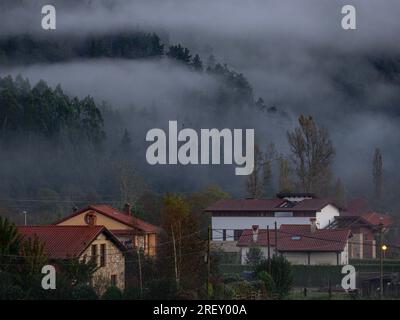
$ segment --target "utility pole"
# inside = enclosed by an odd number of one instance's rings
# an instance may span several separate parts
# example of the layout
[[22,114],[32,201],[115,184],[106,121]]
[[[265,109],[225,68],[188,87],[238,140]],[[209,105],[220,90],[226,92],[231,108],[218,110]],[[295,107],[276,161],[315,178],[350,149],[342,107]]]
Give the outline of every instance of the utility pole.
[[177,258],[176,245],[174,232],[173,225],[171,225],[172,238],[174,254],[174,258],[175,272],[175,277],[177,289],[179,288],[179,280],[178,273]]
[[22,211],[22,213],[24,216],[24,225],[27,226],[27,211],[23,210],[25,211]]
[[210,279],[211,263],[210,254],[211,236],[211,226],[208,226],[207,246],[207,282],[206,286],[207,292],[207,296],[209,299],[209,291]]
[[138,259],[139,271],[140,288],[140,293],[142,298],[143,293],[143,289],[142,274],[141,262],[140,249],[138,245],[137,250]]
[[277,223],[276,220],[274,224],[275,228],[275,253],[277,256],[278,252],[278,241],[277,237],[278,239],[277,234]]
[[270,252],[270,240],[269,225],[267,225],[267,235],[268,251],[268,272],[270,275],[271,271],[271,266],[270,257],[271,259]]
[[380,299],[383,299],[383,252],[382,247],[383,241],[383,225],[381,222],[379,225],[379,244],[380,262]]

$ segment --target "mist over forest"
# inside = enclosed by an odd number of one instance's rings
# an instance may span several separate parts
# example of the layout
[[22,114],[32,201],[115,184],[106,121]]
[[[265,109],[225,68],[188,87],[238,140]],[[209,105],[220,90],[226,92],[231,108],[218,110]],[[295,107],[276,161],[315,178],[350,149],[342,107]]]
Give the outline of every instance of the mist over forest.
[[[373,198],[372,168],[374,151],[379,147],[383,158],[383,193],[379,203],[380,209],[395,214],[400,207],[392,204],[398,198],[400,177],[398,170],[400,132],[400,48],[397,40],[400,29],[398,1],[352,1],[358,10],[357,31],[344,31],[340,26],[342,1],[269,1],[253,0],[246,2],[225,0],[217,1],[140,0],[130,1],[44,1],[2,0],[0,6],[0,207],[49,213],[49,222],[56,215],[65,214],[72,206],[95,202],[108,202],[119,205],[125,201],[138,202],[152,194],[156,197],[165,192],[192,193],[214,184],[234,197],[247,197],[246,178],[235,176],[233,166],[151,166],[145,162],[146,132],[153,128],[167,128],[169,120],[177,120],[180,128],[254,128],[258,147],[268,154],[272,142],[276,156],[291,160],[287,132],[296,128],[300,114],[309,115],[329,132],[335,151],[330,185],[341,179],[347,199],[359,196]],[[57,31],[45,32],[40,27],[42,4],[54,4],[57,9]],[[271,196],[278,191],[279,162],[273,160],[271,184],[263,196]],[[320,196],[334,196],[334,190]]]

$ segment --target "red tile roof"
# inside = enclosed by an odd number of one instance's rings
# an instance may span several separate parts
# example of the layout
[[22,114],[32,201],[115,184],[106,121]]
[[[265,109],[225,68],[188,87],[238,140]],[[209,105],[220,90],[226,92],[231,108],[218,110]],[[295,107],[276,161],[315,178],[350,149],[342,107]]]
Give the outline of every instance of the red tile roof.
[[122,252],[124,249],[123,245],[103,226],[66,226],[44,225],[38,226],[18,226],[18,232],[25,238],[33,238],[35,234],[43,244],[45,253],[49,258],[58,259],[64,259],[70,257],[79,257],[99,235],[100,233],[104,233]]
[[372,225],[377,226],[381,223],[383,224],[383,226],[387,227],[393,224],[393,219],[390,215],[377,213],[375,212],[368,212],[362,214],[361,217]]
[[[338,252],[343,251],[351,234],[350,230],[344,229],[319,229],[312,233],[311,230],[310,225],[281,225],[277,232],[277,250],[281,252],[298,251],[306,252],[311,251],[319,251]],[[254,244],[260,246],[266,246],[268,245],[266,229],[260,229],[258,232],[257,242],[253,243],[253,232],[250,228],[243,231],[243,232],[237,244],[239,246],[250,246]],[[270,245],[275,248],[275,231],[273,228],[270,232]]]
[[371,206],[368,200],[364,198],[360,197],[358,198],[354,198],[349,201],[347,205],[346,210],[348,214],[357,215],[361,215],[361,214],[366,212],[373,211]]
[[[331,200],[325,199],[313,198],[315,199],[305,199],[301,201],[297,202],[290,202],[284,199],[226,199],[220,200],[209,207],[204,212],[230,211],[298,211],[319,211],[327,205],[330,204],[335,205]],[[283,206],[287,203],[292,206],[287,207]]]
[[108,205],[104,204],[97,205],[90,205],[67,216],[54,223],[58,224],[69,219],[86,211],[91,210],[95,211],[124,224],[130,227],[137,229],[142,232],[147,233],[156,233],[160,232],[160,228],[145,221],[139,218],[128,215],[125,213]]
[[373,226],[378,226],[381,222],[386,228],[394,223],[393,219],[390,215],[378,213],[373,210],[367,199],[363,198],[355,198],[348,202],[347,210],[340,213],[339,219],[354,218],[359,218],[358,222],[359,221],[363,221]]

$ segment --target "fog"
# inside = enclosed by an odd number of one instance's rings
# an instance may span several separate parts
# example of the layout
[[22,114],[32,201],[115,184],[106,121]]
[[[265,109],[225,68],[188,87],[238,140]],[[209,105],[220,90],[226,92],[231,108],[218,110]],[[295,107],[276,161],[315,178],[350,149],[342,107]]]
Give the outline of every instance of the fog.
[[[268,106],[275,106],[288,115],[261,114],[255,111],[232,112],[228,109],[219,119],[214,116],[207,105],[200,107],[198,99],[190,99],[194,95],[214,97],[218,86],[217,80],[208,74],[198,74],[166,60],[156,61],[93,60],[43,65],[17,66],[1,70],[0,74],[22,74],[34,83],[43,78],[52,85],[60,83],[67,93],[83,97],[90,94],[98,101],[105,100],[118,110],[126,110],[132,107],[153,114],[144,120],[125,118],[125,125],[134,132],[136,142],[144,141],[145,131],[153,127],[166,127],[168,119],[182,121],[182,126],[200,128],[235,126],[256,128],[256,140],[264,144],[274,142],[280,152],[287,154],[286,131],[296,125],[295,119],[301,114],[311,114],[320,123],[328,128],[336,149],[335,174],[344,180],[348,189],[362,194],[370,192],[372,156],[375,147],[381,148],[388,181],[397,181],[396,165],[399,159],[399,121],[397,111],[400,98],[398,83],[385,81],[369,62],[368,57],[384,54],[398,56],[400,48],[397,39],[400,29],[400,2],[365,0],[343,1],[300,0],[292,1],[252,0],[248,1],[220,0],[185,1],[173,0],[137,0],[133,1],[87,1],[79,7],[73,2],[47,1],[57,6],[57,33],[66,34],[104,33],[124,29],[139,29],[158,32],[166,43],[181,43],[200,55],[205,62],[211,53],[220,61],[243,73],[249,80],[257,97],[261,96]],[[40,30],[40,1],[32,1],[0,13],[0,35],[28,32],[46,34]],[[186,176],[195,175],[202,185],[213,180],[239,193],[244,180],[234,176],[233,171],[219,167],[206,169],[182,168],[180,174]],[[346,31],[341,28],[341,6],[352,3],[357,9],[357,30]],[[349,83],[361,88],[359,93],[348,94],[345,87]],[[164,169],[156,168],[154,175],[164,172],[166,178],[176,173],[167,173]],[[197,175],[195,170],[206,170],[208,174]]]

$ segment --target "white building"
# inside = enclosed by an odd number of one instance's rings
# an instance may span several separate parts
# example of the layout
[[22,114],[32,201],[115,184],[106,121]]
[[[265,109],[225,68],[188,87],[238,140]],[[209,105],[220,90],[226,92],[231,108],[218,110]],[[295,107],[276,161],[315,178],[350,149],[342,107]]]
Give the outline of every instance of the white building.
[[326,199],[320,199],[315,197],[311,194],[289,193],[277,195],[276,199],[229,199],[221,200],[206,209],[205,212],[211,213],[212,217],[212,238],[214,247],[220,247],[226,251],[238,251],[236,244],[243,231],[253,225],[258,225],[260,229],[275,229],[275,223],[277,228],[284,224],[310,225],[310,218],[315,218],[317,227],[320,229],[324,228],[330,224],[340,212],[340,208],[331,201]]
[[244,230],[236,245],[240,248],[241,263],[246,265],[249,250],[254,246],[260,249],[264,258],[272,257],[275,253],[284,256],[290,263],[298,265],[347,265],[349,260],[348,244],[352,232],[348,229],[317,229],[315,225],[282,225],[275,234],[275,230],[258,229],[258,226],[253,226],[253,228]]

